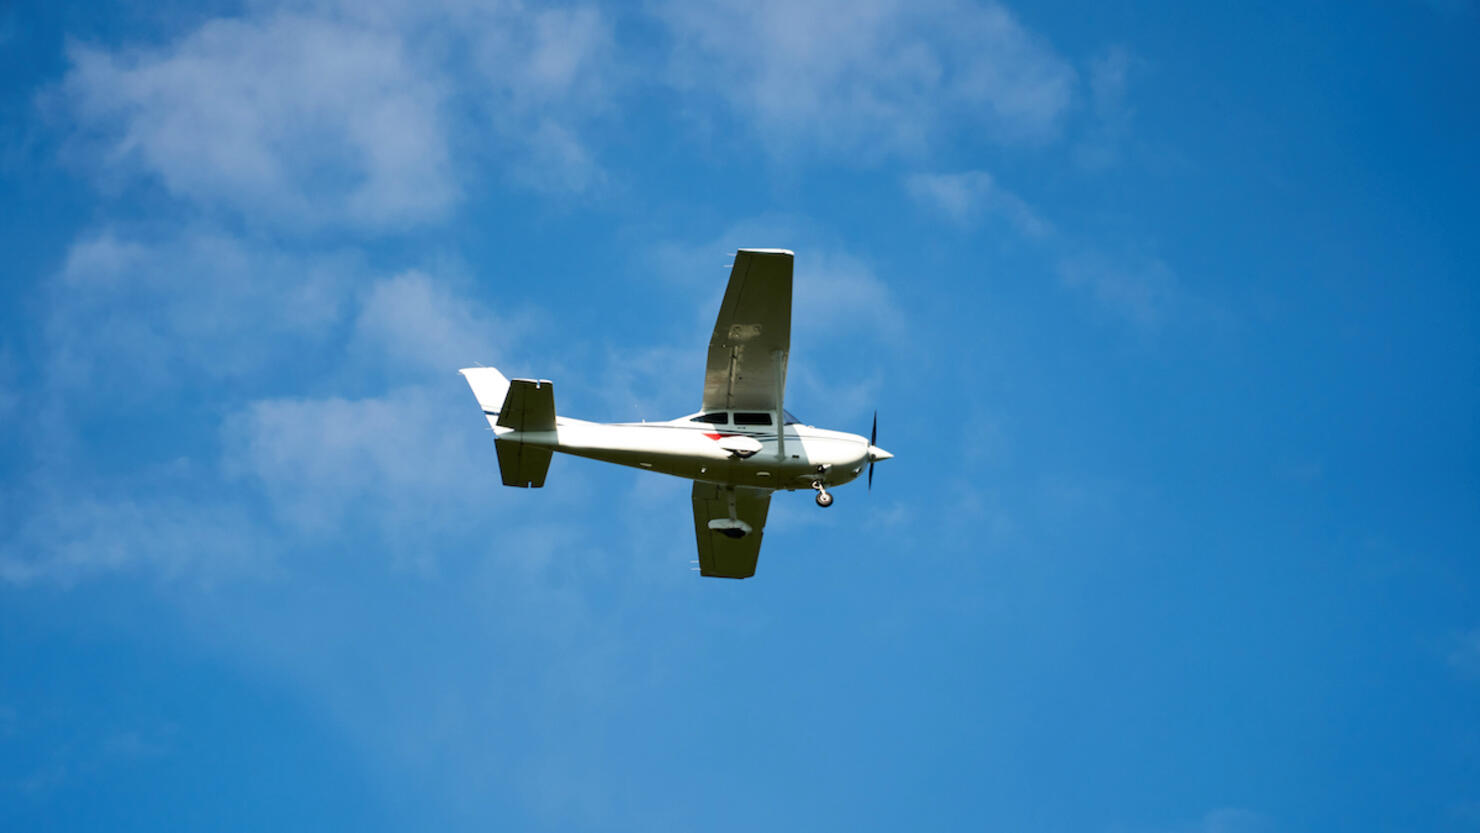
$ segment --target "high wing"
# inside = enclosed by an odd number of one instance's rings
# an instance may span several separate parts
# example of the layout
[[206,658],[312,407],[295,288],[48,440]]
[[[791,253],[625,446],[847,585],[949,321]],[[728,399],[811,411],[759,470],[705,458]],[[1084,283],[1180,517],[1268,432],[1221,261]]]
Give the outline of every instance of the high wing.
[[771,496],[770,490],[734,487],[737,519],[749,525],[752,531],[740,538],[732,538],[708,527],[709,520],[729,518],[727,487],[695,481],[692,497],[701,576],[741,579],[754,575]]
[[741,249],[737,253],[708,351],[702,406],[703,411],[730,410],[777,411],[781,410],[790,338],[793,260],[792,251],[769,249]]

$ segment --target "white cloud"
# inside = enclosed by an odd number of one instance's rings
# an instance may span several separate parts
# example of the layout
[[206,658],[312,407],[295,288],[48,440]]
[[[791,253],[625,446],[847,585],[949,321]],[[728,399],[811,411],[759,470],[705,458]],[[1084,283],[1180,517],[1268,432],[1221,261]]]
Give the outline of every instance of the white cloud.
[[[426,521],[469,510],[481,469],[494,462],[491,439],[486,448],[475,448],[473,441],[482,438],[476,409],[460,378],[450,370],[445,388],[409,387],[362,399],[328,398],[288,398],[254,401],[228,419],[223,428],[227,471],[250,478],[270,499],[281,517],[300,530],[322,534],[339,530],[351,513],[358,517],[372,517],[388,529],[416,516]],[[468,430],[449,430],[449,425],[464,425]]]
[[619,349],[608,347],[599,358],[599,369],[587,377],[596,384],[595,392],[606,412],[612,420],[669,419],[699,408],[702,391],[706,343],[701,336],[693,344],[663,345]]
[[[615,98],[628,79],[616,51],[611,22],[595,7],[527,8],[519,2],[502,5],[459,7],[451,12],[451,19],[459,21],[472,54],[472,88],[468,91],[484,113],[496,136],[495,146],[512,182],[549,196],[562,194],[585,195],[600,191],[608,179],[586,134],[594,121],[612,111]],[[475,130],[481,144],[487,142],[485,125],[479,124]]]
[[596,8],[588,6],[529,9],[518,3],[504,10],[471,19],[478,64],[490,88],[521,109],[548,109],[570,102],[585,110],[596,109],[611,91],[610,83],[616,75],[611,24]]
[[943,215],[960,227],[971,227],[988,215],[1001,218],[1021,235],[1032,238],[1042,238],[1052,232],[1052,226],[1038,215],[1032,207],[1017,195],[1001,187],[987,171],[976,170],[956,173],[918,173],[908,176],[905,181],[906,190],[913,199]]
[[39,581],[67,584],[107,572],[145,568],[151,573],[166,579],[193,579],[208,583],[223,576],[260,574],[268,565],[270,549],[261,546],[258,531],[237,505],[179,497],[131,497],[109,498],[56,495],[37,506],[18,529],[0,545],[0,580],[21,585]]
[[846,2],[839,0],[812,2],[716,0],[709,2],[663,2],[654,10],[674,34],[676,46],[671,72],[673,83],[698,95],[720,97],[733,107],[738,118],[776,150],[798,145],[865,152],[922,151],[938,141],[941,132],[979,132],[1001,141],[1038,141],[1056,136],[1071,101],[1077,75],[1071,66],[997,3],[977,4],[955,0]]
[[[0,537],[0,580],[13,583],[69,582],[107,572],[138,572],[210,582],[270,569],[284,549],[295,551],[329,537],[345,543],[368,531],[396,566],[435,570],[438,548],[448,540],[486,529],[494,518],[482,503],[499,482],[494,448],[471,393],[455,370],[477,359],[498,360],[513,327],[423,272],[409,272],[376,282],[360,295],[358,312],[341,311],[356,300],[347,281],[334,280],[319,304],[302,302],[303,261],[276,255],[245,256],[227,237],[191,238],[177,247],[154,248],[104,233],[79,245],[55,282],[53,336],[55,351],[48,381],[66,435],[66,404],[105,398],[127,412],[118,395],[154,384],[184,384],[262,369],[281,370],[297,360],[304,342],[295,339],[295,328],[312,330],[328,374],[347,364],[364,369],[390,365],[407,384],[367,397],[277,397],[245,402],[237,387],[222,388],[221,457],[204,467],[183,459],[162,467],[143,462],[126,479],[98,477],[70,435],[59,438],[46,472],[28,478],[19,526]],[[544,502],[557,508],[584,494],[579,484],[569,484]],[[266,264],[279,280],[244,280]],[[263,518],[250,510],[260,496],[273,511]],[[83,479],[64,474],[80,465]]]
[[325,533],[336,529],[349,517],[365,512],[386,530],[444,531],[468,526],[453,519],[473,511],[484,487],[498,482],[493,446],[470,391],[455,369],[480,361],[501,364],[522,324],[508,322],[424,272],[412,271],[373,283],[362,295],[345,355],[367,367],[388,367],[407,383],[368,397],[265,398],[250,402],[228,418],[222,429],[227,472],[250,479],[270,500],[281,518],[302,532]]
[[1111,121],[1128,117],[1126,94],[1128,77],[1135,60],[1127,48],[1120,44],[1107,48],[1090,61],[1089,83],[1092,102],[1098,116],[1104,120]]
[[1092,252],[1061,258],[1055,267],[1064,286],[1089,293],[1105,308],[1144,328],[1155,328],[1165,321],[1179,301],[1175,275],[1165,263],[1155,257],[1136,260],[1112,259],[1102,254]]
[[443,122],[445,89],[434,77],[418,72],[396,34],[322,19],[276,13],[259,19],[214,19],[167,47],[116,52],[75,45],[69,49],[73,65],[60,89],[82,126],[101,137],[113,161],[128,161],[159,180],[173,195],[283,228],[349,224],[382,228],[439,218],[458,198]]
[[964,228],[973,228],[994,217],[1010,226],[1020,237],[1034,245],[1063,286],[1091,297],[1100,307],[1146,330],[1157,328],[1175,313],[1191,312],[1194,305],[1179,285],[1174,271],[1159,258],[1128,253],[1112,253],[1086,243],[1059,229],[1019,195],[1002,188],[989,172],[980,170],[952,173],[915,173],[904,178],[905,191],[920,205]]
[[623,82],[609,21],[593,6],[528,9],[521,3],[292,1],[255,3],[247,16],[212,19],[168,44],[127,49],[70,44],[71,69],[56,92],[89,147],[97,147],[101,172],[112,181],[138,174],[161,184],[169,193],[209,212],[225,212],[256,227],[291,233],[344,227],[381,231],[443,220],[461,200],[464,181],[486,161],[514,182],[547,193],[591,194],[607,179],[584,133],[593,118],[612,109],[613,87]]
[[526,153],[510,175],[514,181],[536,191],[552,194],[562,193],[585,194],[599,189],[607,180],[606,175],[585,145],[575,132],[553,121],[546,120],[539,123],[528,137]]
[[488,363],[507,354],[507,348],[525,328],[522,323],[514,323],[496,316],[471,299],[459,297],[445,284],[420,271],[410,271],[373,284],[363,298],[356,320],[351,352],[423,373],[447,373],[479,361]]
[[821,341],[847,337],[876,342],[895,341],[903,336],[905,317],[889,286],[862,257],[824,246],[804,248],[805,255],[799,255],[794,284],[793,315],[793,342],[805,348]]
[[1130,76],[1144,65],[1142,61],[1123,45],[1115,45],[1105,49],[1091,59],[1088,68],[1089,96],[1092,109],[1092,120],[1073,150],[1074,160],[1084,168],[1091,170],[1105,169],[1118,161],[1135,112],[1126,99]]
[[300,257],[208,230],[187,231],[174,238],[159,240],[136,239],[105,228],[74,241],[58,274],[48,284],[48,331],[50,382],[68,387],[99,386],[102,391],[139,390],[187,383],[192,375],[229,379],[256,372],[308,345],[320,342],[341,315],[354,268],[350,256]]

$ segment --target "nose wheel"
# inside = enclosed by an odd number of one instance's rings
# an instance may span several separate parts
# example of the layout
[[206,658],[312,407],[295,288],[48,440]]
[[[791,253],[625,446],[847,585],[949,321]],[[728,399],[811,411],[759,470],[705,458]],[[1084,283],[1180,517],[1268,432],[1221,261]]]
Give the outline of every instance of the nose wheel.
[[815,500],[819,507],[826,508],[832,505],[833,501],[832,495],[826,491],[821,482],[814,482],[812,485],[817,492]]

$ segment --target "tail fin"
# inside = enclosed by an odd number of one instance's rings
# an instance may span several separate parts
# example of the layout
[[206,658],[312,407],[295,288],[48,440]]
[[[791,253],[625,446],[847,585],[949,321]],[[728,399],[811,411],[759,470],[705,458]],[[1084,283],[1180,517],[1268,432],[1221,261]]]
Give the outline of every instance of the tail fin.
[[513,433],[503,433],[495,442],[503,483],[508,486],[539,488],[543,486],[552,455],[551,445],[553,434],[536,443],[525,442],[524,437],[533,432],[554,432],[556,428],[553,385],[550,381],[509,380],[494,368],[469,368],[460,371],[470,384],[491,427],[512,429]]
[[496,424],[511,383],[498,369],[488,367],[464,368],[459,371],[466,378],[491,426]]
[[499,413],[496,424],[520,432],[531,432],[554,431],[556,427],[556,418],[553,394],[553,383],[547,380],[516,379],[509,383],[507,394]]

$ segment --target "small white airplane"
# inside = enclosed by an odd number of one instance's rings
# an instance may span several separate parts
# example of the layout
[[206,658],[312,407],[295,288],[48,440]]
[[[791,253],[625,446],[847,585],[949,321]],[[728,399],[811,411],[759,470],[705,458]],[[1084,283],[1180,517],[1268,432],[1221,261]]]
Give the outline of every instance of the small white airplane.
[[701,575],[739,579],[754,575],[772,492],[813,489],[820,508],[833,504],[828,488],[852,481],[867,467],[870,488],[874,463],[894,456],[877,446],[877,413],[870,438],[804,425],[783,408],[791,322],[793,252],[775,249],[742,249],[737,254],[709,347],[701,411],[665,422],[595,423],[556,415],[551,381],[508,378],[492,367],[462,369],[493,431],[504,485],[542,488],[554,451],[694,479],[692,499]]

